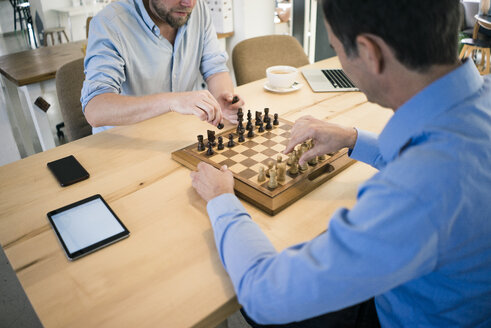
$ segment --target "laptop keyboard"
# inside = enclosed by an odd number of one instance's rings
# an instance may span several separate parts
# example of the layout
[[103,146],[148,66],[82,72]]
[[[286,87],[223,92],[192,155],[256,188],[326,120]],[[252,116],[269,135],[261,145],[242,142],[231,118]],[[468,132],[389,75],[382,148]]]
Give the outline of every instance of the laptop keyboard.
[[356,87],[352,82],[346,75],[343,70],[339,69],[325,69],[327,70],[322,70],[322,72],[335,88],[356,88]]

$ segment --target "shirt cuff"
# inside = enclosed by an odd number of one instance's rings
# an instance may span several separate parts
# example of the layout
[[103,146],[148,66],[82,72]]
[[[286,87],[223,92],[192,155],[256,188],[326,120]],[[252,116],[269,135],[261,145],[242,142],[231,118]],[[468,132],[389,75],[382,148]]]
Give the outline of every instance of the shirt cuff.
[[207,211],[211,222],[214,227],[217,220],[222,217],[235,217],[239,214],[244,214],[248,215],[247,212],[237,197],[233,194],[229,193],[225,193],[218,196],[210,200],[207,205]]
[[374,133],[362,130],[357,129],[358,134],[357,139],[355,145],[352,150],[350,150],[349,156],[354,159],[369,164],[373,164],[380,153],[378,145],[378,135]]

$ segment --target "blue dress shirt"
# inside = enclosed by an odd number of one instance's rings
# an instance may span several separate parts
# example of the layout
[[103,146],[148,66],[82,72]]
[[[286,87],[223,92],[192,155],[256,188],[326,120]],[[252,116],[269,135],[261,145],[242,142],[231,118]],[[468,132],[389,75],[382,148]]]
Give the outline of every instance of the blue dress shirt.
[[[148,95],[163,92],[181,92],[199,89],[200,75],[204,80],[216,73],[229,71],[226,65],[228,57],[225,51],[221,50],[212,21],[211,15],[204,1],[198,0],[187,23],[178,29],[174,45],[160,35],[160,31],[148,14],[141,0],[120,0],[107,6],[91,20],[85,63],[86,78],[83,85],[81,100],[83,109],[94,96],[105,93],[111,93],[136,96]],[[92,129],[94,134],[111,127],[100,127]]]
[[350,306],[373,297],[381,325],[387,327],[491,327],[491,79],[480,76],[471,60],[425,88],[397,110],[379,137],[359,130],[358,140],[350,156],[376,167],[379,171],[359,188],[356,205],[352,209],[340,208],[332,217],[327,231],[314,239],[277,252],[234,195],[225,193],[209,201],[207,207],[214,231],[218,251],[223,264],[230,276],[239,300],[250,317],[259,323],[266,324],[299,321]]

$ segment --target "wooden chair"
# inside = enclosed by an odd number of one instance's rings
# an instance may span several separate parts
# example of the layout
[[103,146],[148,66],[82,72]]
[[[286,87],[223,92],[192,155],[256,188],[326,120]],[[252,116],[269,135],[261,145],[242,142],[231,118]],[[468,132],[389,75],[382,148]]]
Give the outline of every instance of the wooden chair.
[[478,37],[480,25],[477,22],[475,23],[472,38],[466,38],[461,40],[461,44],[463,44],[463,46],[459,56],[461,60],[465,58],[471,58],[476,64],[477,68],[481,75],[485,75],[490,74],[491,60],[491,41],[484,40],[480,40]]
[[90,23],[93,17],[92,16],[88,16],[86,20],[86,37],[88,40],[89,33],[89,29]]
[[85,78],[84,71],[84,59],[82,58],[66,64],[57,70],[56,77],[56,89],[61,112],[65,126],[65,131],[68,141],[73,141],[92,134],[92,127],[88,124],[82,111],[80,99],[83,82]]
[[266,68],[276,65],[286,65],[296,67],[303,66],[309,64],[308,58],[299,42],[294,37],[287,35],[268,35],[244,40],[238,43],[234,48],[232,52],[232,60],[236,81],[238,86],[266,77]]

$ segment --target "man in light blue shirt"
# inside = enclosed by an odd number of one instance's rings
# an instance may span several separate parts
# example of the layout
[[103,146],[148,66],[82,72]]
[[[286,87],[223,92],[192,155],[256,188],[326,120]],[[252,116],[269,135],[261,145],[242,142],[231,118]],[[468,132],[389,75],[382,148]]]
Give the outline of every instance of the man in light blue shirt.
[[[315,146],[300,158],[301,164],[314,156],[349,147],[351,157],[374,166],[380,171],[361,186],[353,209],[340,208],[331,219],[327,231],[313,240],[277,252],[234,195],[232,173],[224,167],[219,171],[201,162],[191,174],[194,188],[206,200],[220,258],[232,281],[239,301],[252,325],[293,323],[287,327],[310,327],[355,326],[410,327],[491,327],[491,76],[481,77],[471,59],[461,64],[457,61],[458,0],[429,1],[425,0],[323,0],[323,7],[330,40],[345,71],[370,100],[393,110],[394,114],[379,136],[304,116],[295,123],[286,153],[305,140],[313,139]],[[371,305],[377,310],[375,315],[363,310]],[[345,319],[347,315],[355,316],[352,321]],[[354,308],[360,311],[345,312]]]
[[[172,111],[184,114],[192,114],[216,126],[225,119],[235,122],[237,109],[245,103],[241,100],[233,103],[234,89],[226,64],[228,57],[220,48],[210,14],[204,0],[122,0],[110,4],[91,20],[85,63],[86,78],[84,82],[81,99],[83,109],[87,120],[93,127],[93,133],[99,132],[115,125],[126,125],[136,123]],[[200,75],[206,82],[209,90],[199,90]]]

